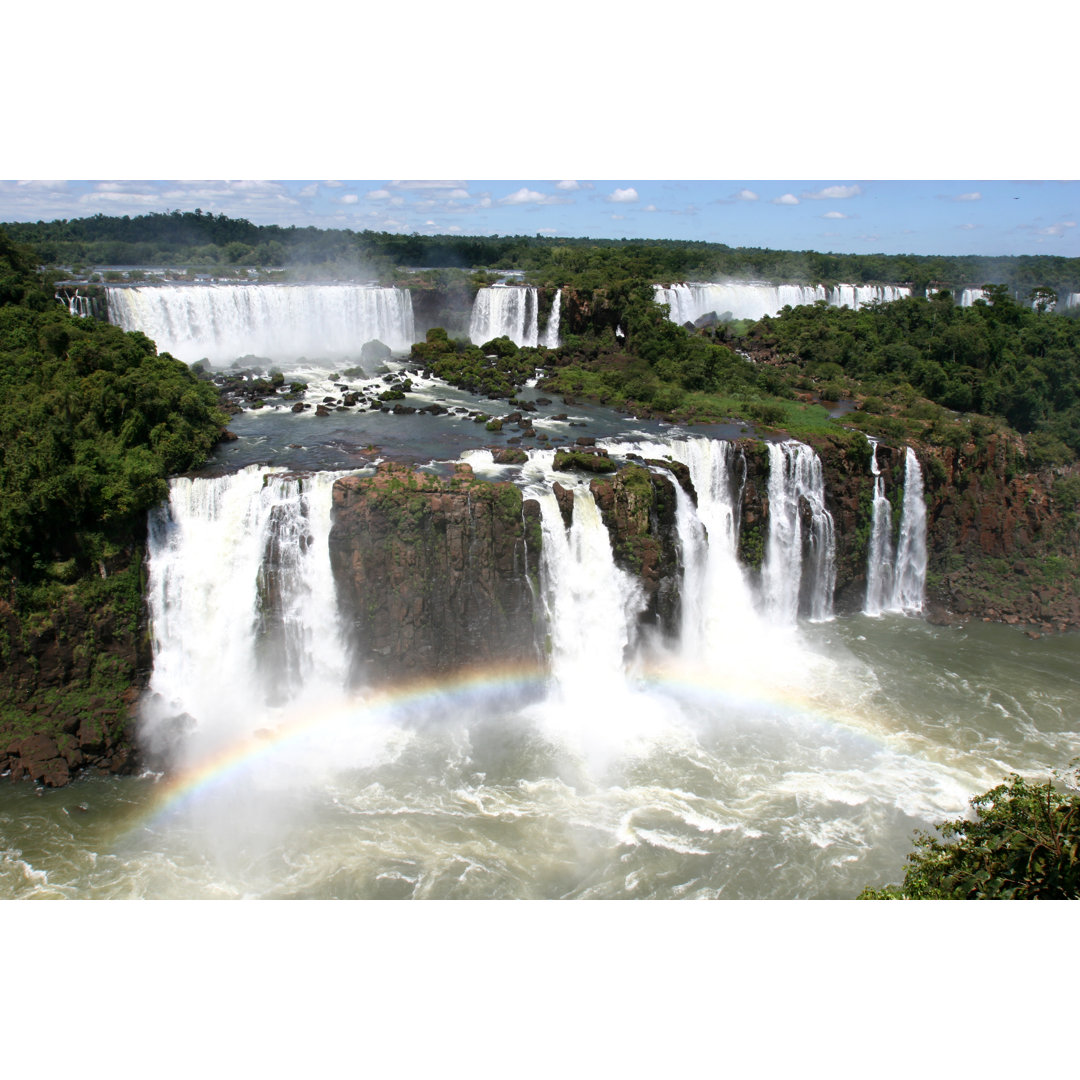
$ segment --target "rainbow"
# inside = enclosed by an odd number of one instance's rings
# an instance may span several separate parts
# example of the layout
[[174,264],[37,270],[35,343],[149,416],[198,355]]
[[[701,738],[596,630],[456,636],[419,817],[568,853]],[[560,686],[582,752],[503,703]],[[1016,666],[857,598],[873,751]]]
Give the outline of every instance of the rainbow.
[[[260,763],[285,758],[321,736],[332,734],[336,727],[383,726],[441,715],[457,715],[486,712],[512,701],[515,707],[544,698],[551,688],[550,672],[536,663],[467,668],[450,677],[421,679],[314,705],[299,705],[275,716],[273,725],[216,748],[193,765],[168,774],[154,784],[148,804],[123,828],[124,837],[140,830],[155,830],[167,822],[169,818],[210,791],[228,788]],[[669,663],[637,668],[626,679],[631,689],[666,693],[705,708],[745,711],[779,710],[845,729],[882,745],[894,740],[874,718],[852,712],[842,713],[793,691],[720,676],[696,667]]]

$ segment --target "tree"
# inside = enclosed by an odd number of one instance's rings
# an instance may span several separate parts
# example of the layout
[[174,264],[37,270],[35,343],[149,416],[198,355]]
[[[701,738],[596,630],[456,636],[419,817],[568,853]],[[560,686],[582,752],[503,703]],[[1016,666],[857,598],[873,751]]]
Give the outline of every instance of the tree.
[[[1004,783],[970,801],[977,817],[944,822],[937,826],[942,839],[917,831],[914,851],[909,855],[903,885],[864,890],[859,899],[1080,899],[1080,794],[1067,795],[1055,786],[1053,777],[1044,785],[1032,785],[1015,773]],[[1080,779],[1080,770],[1074,762],[1070,773],[1059,779],[1076,793]]]
[[1029,292],[1029,297],[1035,310],[1040,314],[1053,310],[1058,300],[1058,295],[1056,291],[1048,287],[1036,287]]

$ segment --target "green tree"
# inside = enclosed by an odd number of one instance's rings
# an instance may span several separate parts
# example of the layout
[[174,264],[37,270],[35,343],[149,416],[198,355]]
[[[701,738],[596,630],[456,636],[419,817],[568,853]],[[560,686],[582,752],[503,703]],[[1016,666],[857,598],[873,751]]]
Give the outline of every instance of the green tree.
[[[1063,793],[1051,777],[1044,786],[1031,784],[1015,773],[1004,783],[970,800],[976,818],[947,821],[937,826],[941,839],[926,833],[916,833],[915,850],[908,856],[903,885],[864,890],[859,899],[1080,899],[1080,795]],[[1063,781],[1076,792],[1080,771],[1075,766]]]

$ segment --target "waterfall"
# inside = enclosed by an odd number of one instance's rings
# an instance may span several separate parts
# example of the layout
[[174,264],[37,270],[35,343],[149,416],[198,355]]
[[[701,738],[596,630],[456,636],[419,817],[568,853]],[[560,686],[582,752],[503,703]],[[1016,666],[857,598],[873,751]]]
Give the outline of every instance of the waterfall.
[[864,612],[875,617],[891,606],[893,589],[894,563],[891,505],[884,492],[884,478],[877,463],[878,441],[869,439],[872,448],[871,471],[874,478],[871,535],[868,553],[867,578]]
[[319,473],[300,479],[254,465],[234,475],[215,478],[178,478],[171,481],[169,501],[150,514],[148,603],[153,637],[154,667],[149,689],[158,696],[160,719],[185,713],[194,719],[198,733],[211,741],[248,735],[265,724],[274,709],[309,694],[341,692],[348,666],[336,611],[336,598],[327,547],[333,482],[340,473]]
[[675,284],[669,287],[654,286],[654,300],[658,303],[670,304],[670,320],[680,324],[693,322],[713,312],[722,317],[728,313],[732,319],[759,319],[766,315],[775,315],[785,306],[809,305],[822,299],[833,306],[846,305],[855,309],[872,302],[888,302],[910,295],[911,289],[905,286],[883,285],[866,286],[840,285],[829,291],[822,285],[810,286],[743,281]]
[[109,320],[127,330],[140,330],[155,341],[159,349],[190,363],[206,358],[215,363],[227,363],[249,354],[281,361],[310,357],[356,357],[365,343],[376,339],[396,352],[408,352],[415,339],[411,294],[403,289],[363,285],[169,285],[107,288]]
[[560,311],[562,290],[558,289],[555,295],[549,315],[543,342],[544,347],[555,349],[559,346]]
[[636,616],[643,607],[644,595],[638,581],[615,565],[609,535],[588,485],[575,486],[571,529],[567,530],[553,492],[540,493],[543,535],[542,578],[551,644],[551,668],[553,677],[563,695],[581,700],[592,697],[605,687],[621,686],[628,649],[633,640]]
[[519,286],[494,286],[479,289],[474,301],[470,323],[469,336],[472,344],[481,345],[495,338],[504,336],[508,337],[518,346],[536,346],[538,342],[538,294],[536,288]]
[[896,560],[895,582],[891,607],[895,610],[913,613],[922,611],[927,567],[926,509],[924,498],[922,473],[914,451],[908,446],[906,453],[904,495]]
[[[769,512],[769,533],[762,576],[765,608],[771,618],[782,625],[794,623],[802,610],[815,622],[832,618],[833,590],[835,582],[835,540],[832,516],[825,507],[823,471],[820,457],[809,447],[792,439],[782,443],[770,443]],[[803,512],[805,506],[810,519],[804,559]]]
[[66,304],[70,315],[80,317],[93,317],[93,298],[89,296],[84,296],[76,288],[72,294],[61,292],[56,293],[56,299]]
[[969,307],[973,305],[976,300],[985,299],[985,294],[983,288],[975,288],[969,287],[963,289],[960,294],[960,306],[965,307]]

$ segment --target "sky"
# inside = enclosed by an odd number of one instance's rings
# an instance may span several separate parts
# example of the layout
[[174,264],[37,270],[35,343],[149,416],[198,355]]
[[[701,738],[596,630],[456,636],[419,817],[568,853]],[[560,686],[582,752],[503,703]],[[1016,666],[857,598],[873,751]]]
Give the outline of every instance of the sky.
[[700,240],[740,246],[855,253],[978,255],[1037,254],[1080,256],[1080,181],[942,180],[861,180],[841,177],[822,180],[464,180],[204,180],[0,181],[0,221],[23,221],[194,210],[248,219],[254,223],[428,234],[573,236],[577,237]]

